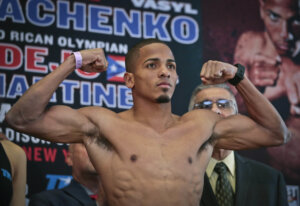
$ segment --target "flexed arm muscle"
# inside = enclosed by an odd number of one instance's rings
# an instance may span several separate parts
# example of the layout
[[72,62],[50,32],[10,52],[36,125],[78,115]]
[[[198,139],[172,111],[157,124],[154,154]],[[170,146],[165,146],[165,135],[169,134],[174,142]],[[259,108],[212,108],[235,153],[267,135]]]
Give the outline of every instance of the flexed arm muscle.
[[[16,103],[6,115],[6,120],[10,126],[19,131],[52,141],[67,142],[80,142],[83,134],[89,133],[95,129],[93,123],[79,110],[75,110],[66,106],[54,106],[48,109],[46,109],[48,103],[51,97],[62,81],[75,70],[75,59],[74,55],[71,55],[55,70],[38,82],[29,88],[29,89]],[[107,66],[107,63],[102,49],[94,49],[90,50],[84,50],[80,52],[83,60],[81,69],[88,72],[100,72],[105,70]]]
[[[218,140],[216,146],[227,149],[244,149],[278,145],[282,144],[288,140],[290,136],[290,134],[284,122],[276,110],[272,105],[255,87],[248,79],[249,78],[245,77],[241,82],[237,84],[236,88],[243,98],[247,108],[250,118],[240,115],[234,115],[218,121],[214,130],[214,134]],[[237,67],[226,63],[215,61],[210,61],[204,65],[201,72],[202,81],[207,84],[212,84],[225,82],[233,78],[237,71]]]

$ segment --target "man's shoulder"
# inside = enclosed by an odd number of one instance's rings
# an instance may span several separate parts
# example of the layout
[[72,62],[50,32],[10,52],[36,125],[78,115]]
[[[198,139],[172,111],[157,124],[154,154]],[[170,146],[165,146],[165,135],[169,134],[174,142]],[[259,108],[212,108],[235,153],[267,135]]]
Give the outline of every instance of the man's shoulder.
[[267,36],[265,32],[249,31],[245,31],[247,32],[242,33],[239,38],[235,47],[234,62],[239,62],[245,64],[253,58],[253,55],[257,55],[259,53],[265,53],[263,52],[269,49],[269,43],[270,41]]
[[188,116],[199,116],[208,115],[212,115],[216,113],[211,111],[212,110],[202,109],[194,109],[196,110],[192,110],[182,115],[181,117]]
[[[70,193],[78,193],[83,191],[78,183],[74,181],[73,180],[70,184],[63,188],[59,189],[46,190],[32,195],[30,199],[30,203],[29,206],[34,206],[39,204],[40,203],[53,203],[59,205],[60,205],[60,203],[68,202],[72,203],[73,202],[77,202],[77,201]],[[75,197],[76,194],[74,194]]]
[[54,190],[49,190],[38,192],[40,193],[33,194],[31,198],[42,197],[50,197],[59,195],[63,195],[66,193],[61,189],[52,189]]
[[198,109],[197,110],[193,110],[186,113],[182,116],[179,118],[182,120],[198,120],[202,121],[202,120],[207,122],[210,121],[215,122],[220,119],[221,119],[220,115],[216,114],[217,113],[210,111],[212,110]]
[[258,40],[263,40],[265,37],[264,32],[254,31],[245,31],[245,32],[241,34],[239,39],[246,40],[251,40],[249,41]]
[[106,122],[115,121],[121,117],[123,112],[119,113],[103,107],[94,106],[90,106],[88,107],[83,107],[77,110],[80,112],[80,113],[87,117],[95,122],[100,123]]
[[242,48],[246,49],[253,48],[255,51],[255,48],[260,48],[265,46],[267,41],[267,40],[266,36],[264,32],[251,31],[247,31],[243,33],[239,37],[237,45],[237,49],[242,49]]
[[71,198],[66,194],[64,190],[60,189],[53,189],[55,190],[50,190],[44,191],[34,194],[30,197],[30,202],[29,206],[35,206],[41,204],[48,204],[53,203],[57,204],[58,203],[66,200]]

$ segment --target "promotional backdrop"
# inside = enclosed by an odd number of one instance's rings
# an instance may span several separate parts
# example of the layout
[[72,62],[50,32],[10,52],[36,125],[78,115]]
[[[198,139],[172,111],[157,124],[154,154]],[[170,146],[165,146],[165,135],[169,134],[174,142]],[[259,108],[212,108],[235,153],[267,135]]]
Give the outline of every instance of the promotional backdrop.
[[[266,8],[261,7],[259,3],[267,1],[227,0],[223,1],[213,0],[208,1],[201,1],[203,53],[203,61],[214,59],[220,60],[234,64],[240,63],[246,66],[248,77],[259,90],[269,99],[279,112],[286,123],[293,136],[291,140],[283,146],[238,152],[241,154],[265,163],[277,169],[283,173],[288,187],[288,199],[290,205],[300,205],[299,200],[300,172],[300,106],[300,7],[300,0],[278,0],[276,6],[270,6]],[[243,103],[237,94],[240,113],[246,113]],[[274,45],[286,51],[280,53],[276,50]],[[271,82],[264,81],[270,78],[271,74],[275,76]]]
[[[22,147],[26,153],[28,161],[27,186],[28,184],[27,198],[39,191],[63,187],[71,181],[70,168],[66,166],[65,159],[67,152],[67,145],[47,142],[25,134],[16,132],[4,123],[4,115],[18,99],[30,86],[55,69],[71,52],[91,48],[103,48],[110,66],[105,73],[87,73],[77,70],[66,79],[52,97],[49,105],[62,104],[75,108],[86,106],[101,106],[109,108],[116,112],[131,108],[132,104],[131,91],[124,85],[122,77],[125,70],[125,56],[131,46],[143,39],[150,38],[156,38],[166,42],[172,49],[176,60],[179,79],[173,99],[173,113],[180,115],[186,112],[190,96],[194,87],[200,83],[199,72],[204,61],[211,59],[235,63],[234,58],[235,48],[241,34],[247,30],[264,31],[264,25],[259,15],[259,6],[258,1],[234,0],[186,1],[122,0],[85,0],[79,1],[33,0],[0,0],[0,116],[1,130],[9,139]],[[286,165],[286,161],[292,161],[292,155],[299,157],[297,148],[287,149],[288,145],[275,149],[278,155],[272,158],[272,151],[264,149],[242,152],[242,154],[266,163],[282,171],[289,185],[290,206],[299,204],[300,166],[296,161]],[[287,105],[276,107],[287,120],[290,116]]]
[[0,0],[0,83],[1,111],[0,120],[2,132],[12,141],[21,146],[25,150],[28,161],[28,173],[27,177],[28,191],[28,197],[37,192],[47,189],[61,188],[71,181],[70,168],[66,167],[65,160],[67,152],[67,145],[47,142],[25,134],[16,132],[4,123],[5,114],[24,92],[33,84],[52,71],[73,51],[94,48],[103,48],[105,52],[109,65],[107,72],[101,73],[87,73],[77,70],[62,83],[51,99],[50,105],[62,104],[77,108],[85,106],[101,106],[109,108],[117,112],[131,108],[132,104],[131,92],[123,83],[123,76],[125,69],[125,56],[131,46],[143,39],[150,38],[156,38],[166,42],[172,48],[178,67],[179,80],[174,98],[173,111],[178,114],[184,113],[187,109],[190,92],[200,81],[199,74],[202,63],[201,58],[201,49],[200,2],[186,1],[178,2],[135,0],[130,1],[118,0],[62,1],[38,0]]

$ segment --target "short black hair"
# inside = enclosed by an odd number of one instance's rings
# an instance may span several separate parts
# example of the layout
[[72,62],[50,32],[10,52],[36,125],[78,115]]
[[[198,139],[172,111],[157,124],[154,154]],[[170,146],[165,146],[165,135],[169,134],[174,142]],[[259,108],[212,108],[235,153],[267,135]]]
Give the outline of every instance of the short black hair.
[[168,46],[165,42],[159,41],[161,40],[150,38],[152,39],[145,39],[139,42],[132,47],[128,52],[125,58],[125,63],[126,71],[129,72],[133,72],[134,70],[134,64],[133,64],[135,60],[139,57],[139,52],[140,48],[141,48],[147,45],[154,43],[160,43],[165,45]]

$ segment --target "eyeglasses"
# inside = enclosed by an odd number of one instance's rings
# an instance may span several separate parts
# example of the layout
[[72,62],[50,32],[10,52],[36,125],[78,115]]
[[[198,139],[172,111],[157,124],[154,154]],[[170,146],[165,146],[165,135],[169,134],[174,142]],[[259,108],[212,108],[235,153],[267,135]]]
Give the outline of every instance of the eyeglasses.
[[205,100],[195,104],[194,105],[193,109],[212,109],[214,103],[216,104],[219,109],[228,109],[233,108],[233,102],[231,100],[223,99],[219,99],[215,101],[209,100]]

